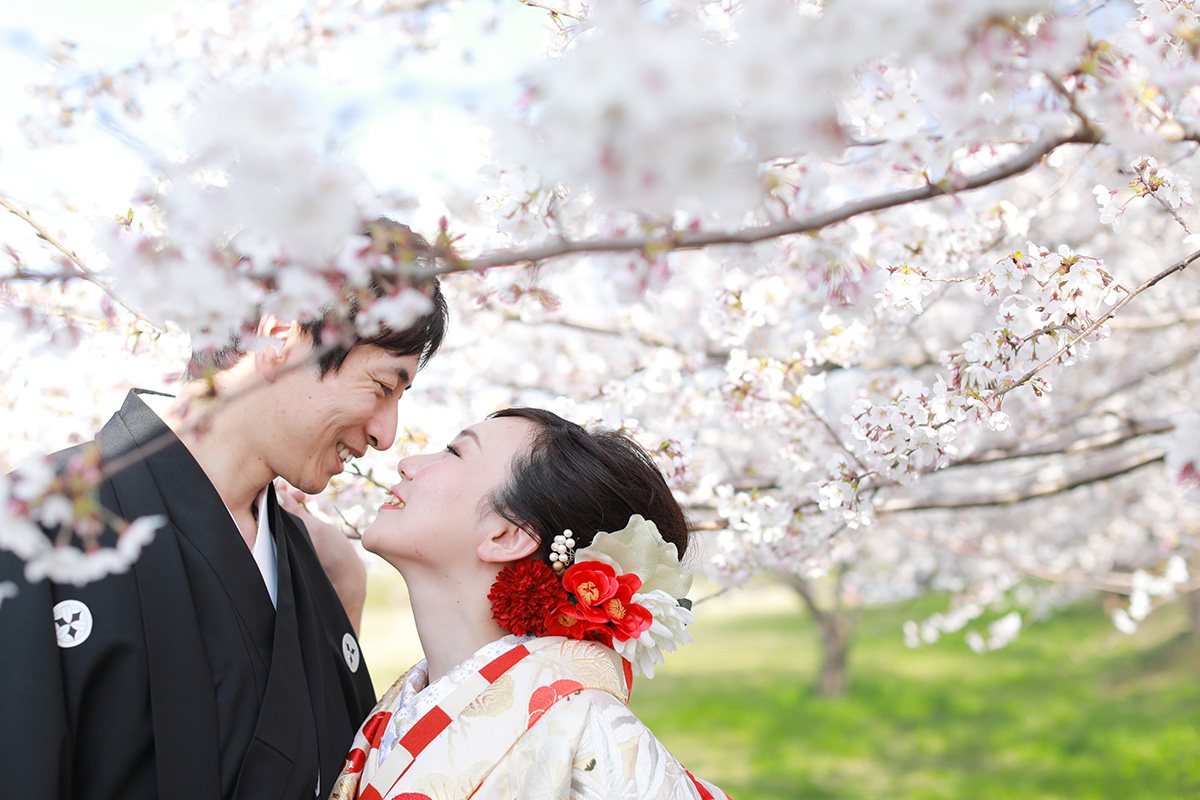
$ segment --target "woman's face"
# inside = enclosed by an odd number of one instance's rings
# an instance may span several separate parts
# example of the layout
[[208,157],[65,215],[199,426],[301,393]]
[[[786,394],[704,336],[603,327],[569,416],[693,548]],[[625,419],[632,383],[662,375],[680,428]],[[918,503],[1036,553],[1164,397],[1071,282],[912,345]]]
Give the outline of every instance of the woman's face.
[[364,532],[362,542],[366,549],[381,556],[399,570],[403,564],[461,565],[474,558],[475,550],[491,529],[508,524],[486,501],[493,489],[508,478],[513,459],[526,450],[536,426],[528,420],[514,416],[484,420],[463,430],[445,450],[402,459],[399,463],[401,482],[391,487],[389,502],[381,507],[377,518]]

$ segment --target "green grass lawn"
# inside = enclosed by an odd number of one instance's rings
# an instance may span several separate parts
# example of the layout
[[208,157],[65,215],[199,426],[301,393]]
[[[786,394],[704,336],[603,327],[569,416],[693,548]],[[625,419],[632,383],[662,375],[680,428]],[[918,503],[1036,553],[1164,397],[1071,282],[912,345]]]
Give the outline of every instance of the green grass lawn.
[[1185,638],[1183,609],[1165,609],[1132,638],[1115,631],[1098,605],[1080,606],[1033,626],[1008,648],[983,655],[972,653],[958,636],[914,651],[902,645],[901,622],[935,608],[928,601],[864,613],[850,660],[852,688],[845,698],[821,698],[809,691],[819,662],[816,631],[799,607],[756,615],[706,615],[701,605],[693,633],[697,641],[680,650],[656,679],[636,684],[632,706],[682,761],[741,800],[765,798],[951,798],[1200,799],[1200,641]]
[[[968,650],[959,636],[913,651],[902,645],[901,623],[937,609],[936,600],[864,612],[850,657],[851,687],[846,698],[821,698],[809,691],[820,660],[815,627],[787,590],[768,587],[697,605],[694,641],[672,654],[653,680],[637,680],[631,706],[690,770],[720,785],[737,800],[768,798],[971,799],[1200,799],[1200,641],[1185,637],[1183,608],[1163,608],[1134,637],[1116,633],[1098,604],[1086,604],[1035,624],[1008,648],[980,656]],[[400,588],[373,573],[362,642],[379,692],[419,654]]]

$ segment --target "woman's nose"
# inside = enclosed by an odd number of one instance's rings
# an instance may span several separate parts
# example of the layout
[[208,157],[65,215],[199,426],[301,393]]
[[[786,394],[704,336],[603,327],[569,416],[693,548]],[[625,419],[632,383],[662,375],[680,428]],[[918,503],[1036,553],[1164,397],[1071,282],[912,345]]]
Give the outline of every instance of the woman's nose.
[[422,464],[428,460],[429,456],[422,454],[403,458],[399,461],[398,470],[402,478],[411,480],[419,470]]
[[398,464],[398,471],[402,479],[411,479],[414,466],[412,463],[412,457],[401,458]]

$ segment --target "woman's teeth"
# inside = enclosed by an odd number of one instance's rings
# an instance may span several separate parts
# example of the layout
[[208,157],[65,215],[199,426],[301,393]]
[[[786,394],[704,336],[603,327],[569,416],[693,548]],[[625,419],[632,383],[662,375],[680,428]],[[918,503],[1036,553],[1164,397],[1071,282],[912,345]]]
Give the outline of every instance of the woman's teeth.
[[385,505],[398,508],[404,508],[406,504],[403,500],[390,493],[385,501]]

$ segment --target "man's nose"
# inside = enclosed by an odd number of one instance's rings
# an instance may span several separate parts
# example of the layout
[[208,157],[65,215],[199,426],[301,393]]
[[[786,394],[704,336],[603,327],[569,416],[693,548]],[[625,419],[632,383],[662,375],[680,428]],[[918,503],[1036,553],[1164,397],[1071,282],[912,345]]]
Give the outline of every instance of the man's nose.
[[376,408],[375,412],[368,421],[366,431],[368,444],[376,450],[385,450],[391,447],[394,442],[398,426],[398,399],[387,398]]

